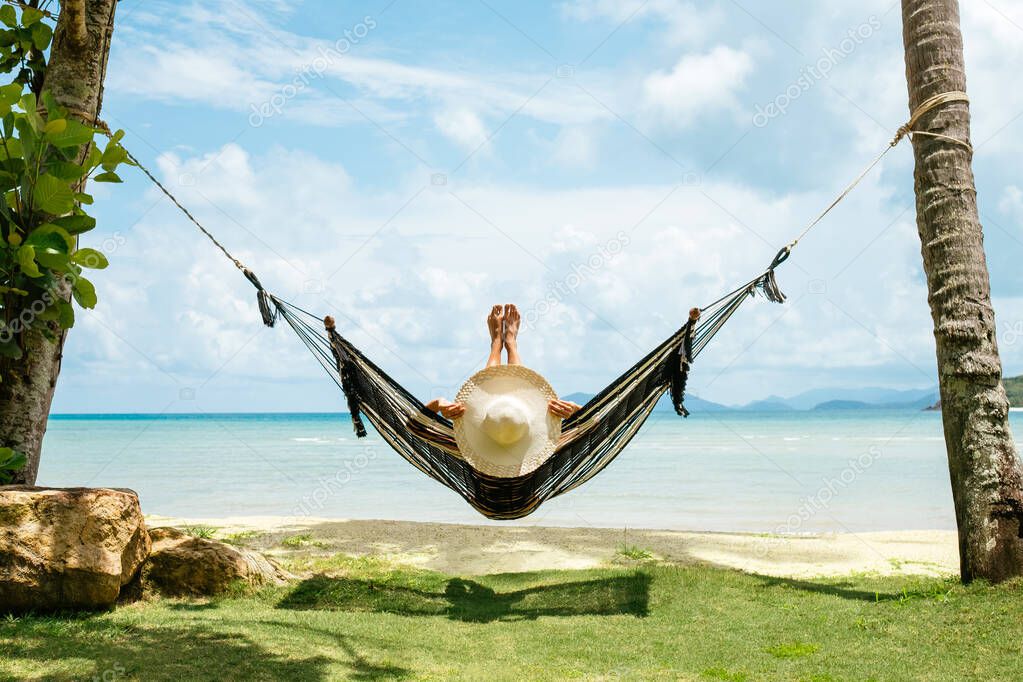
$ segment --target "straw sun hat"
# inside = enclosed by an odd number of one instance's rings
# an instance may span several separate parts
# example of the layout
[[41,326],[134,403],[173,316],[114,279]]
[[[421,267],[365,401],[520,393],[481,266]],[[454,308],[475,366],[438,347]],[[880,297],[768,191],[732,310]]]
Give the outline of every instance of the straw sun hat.
[[483,369],[469,378],[459,391],[455,400],[465,405],[465,414],[454,422],[455,437],[461,454],[469,464],[479,472],[498,477],[515,477],[535,471],[553,453],[561,433],[561,419],[549,413],[547,401],[558,398],[553,389],[541,375],[521,365],[501,365]]

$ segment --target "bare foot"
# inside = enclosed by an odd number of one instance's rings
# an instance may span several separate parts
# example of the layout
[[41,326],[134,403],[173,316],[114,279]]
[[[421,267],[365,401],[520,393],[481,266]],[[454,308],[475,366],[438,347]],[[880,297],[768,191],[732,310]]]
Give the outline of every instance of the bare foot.
[[507,304],[504,309],[504,318],[505,322],[504,333],[504,341],[506,346],[510,345],[514,346],[517,342],[517,338],[520,322],[520,314],[517,308],[514,304]]
[[487,319],[487,324],[492,343],[501,339],[503,332],[503,324],[505,316],[504,310],[501,305],[495,305]]

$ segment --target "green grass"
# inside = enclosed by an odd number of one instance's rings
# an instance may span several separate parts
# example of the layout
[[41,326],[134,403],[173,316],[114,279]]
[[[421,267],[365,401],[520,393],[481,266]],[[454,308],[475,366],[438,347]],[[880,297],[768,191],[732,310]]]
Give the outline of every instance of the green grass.
[[639,561],[652,559],[653,555],[650,551],[640,547],[626,544],[619,547],[616,554],[626,558]]
[[214,538],[218,529],[214,527],[201,525],[194,526],[186,526],[181,529],[185,534],[198,538],[209,539]]
[[156,600],[88,616],[25,616],[0,620],[0,679],[232,680],[421,679],[523,679],[808,680],[1019,680],[1023,641],[1023,581],[994,587],[979,584],[965,587],[952,580],[861,576],[838,580],[797,580],[772,578],[707,567],[658,564],[602,569],[461,577],[392,566],[382,560],[335,557],[295,559],[287,568],[309,576],[288,586],[238,594],[215,600]]

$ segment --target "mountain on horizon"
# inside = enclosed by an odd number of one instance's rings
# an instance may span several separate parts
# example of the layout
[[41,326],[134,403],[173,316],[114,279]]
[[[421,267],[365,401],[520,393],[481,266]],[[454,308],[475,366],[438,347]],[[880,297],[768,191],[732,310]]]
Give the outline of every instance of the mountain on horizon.
[[[863,409],[926,409],[938,400],[938,388],[901,390],[876,387],[860,388],[848,388],[834,387],[808,390],[788,398],[773,395],[741,405],[726,405],[706,400],[694,395],[686,395],[685,406],[692,412],[713,412],[732,411],[755,412],[778,412]],[[563,398],[583,405],[595,395],[590,393],[577,392],[568,395]],[[665,394],[654,408],[654,412],[675,412],[669,398]]]

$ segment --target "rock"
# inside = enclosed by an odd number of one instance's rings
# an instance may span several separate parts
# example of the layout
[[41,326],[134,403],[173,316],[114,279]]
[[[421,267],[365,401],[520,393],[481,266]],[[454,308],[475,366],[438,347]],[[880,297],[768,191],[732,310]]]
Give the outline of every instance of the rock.
[[212,540],[190,536],[174,528],[162,527],[150,530],[153,545],[150,556],[142,571],[142,581],[145,588],[151,588],[166,596],[211,596],[225,592],[234,584],[240,582],[251,585],[283,584],[293,577],[270,560],[259,553]]
[[110,607],[115,603],[122,588],[134,578],[149,552],[150,544],[137,494],[131,490],[72,488],[62,489],[25,486],[0,486],[0,612],[70,609],[101,609]]

